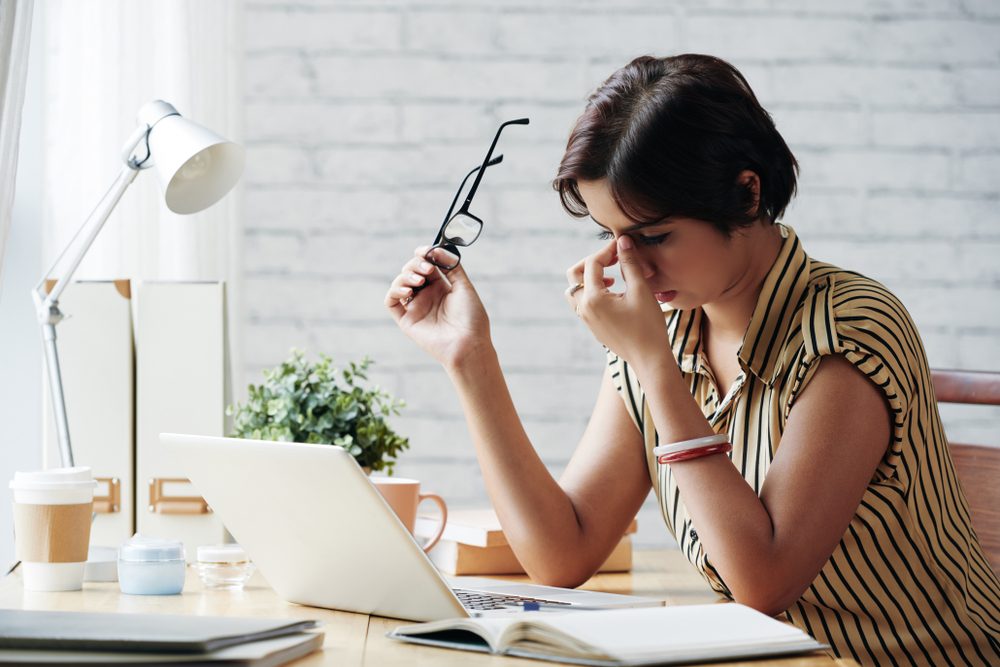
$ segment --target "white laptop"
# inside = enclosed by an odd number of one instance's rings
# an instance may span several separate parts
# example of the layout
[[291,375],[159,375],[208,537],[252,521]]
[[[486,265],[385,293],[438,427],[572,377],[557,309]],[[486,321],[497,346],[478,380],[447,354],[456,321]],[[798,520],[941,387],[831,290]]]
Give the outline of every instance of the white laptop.
[[268,582],[283,599],[295,603],[416,621],[472,616],[523,613],[523,601],[540,601],[548,609],[662,606],[662,600],[467,577],[443,578],[355,461],[341,447],[164,433],[159,436],[167,454],[172,456],[237,541],[244,547]]

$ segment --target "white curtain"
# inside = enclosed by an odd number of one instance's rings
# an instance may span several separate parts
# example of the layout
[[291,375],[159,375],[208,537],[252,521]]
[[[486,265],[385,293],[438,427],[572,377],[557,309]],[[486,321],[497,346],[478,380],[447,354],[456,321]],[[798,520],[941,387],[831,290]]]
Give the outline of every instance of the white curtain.
[[33,0],[0,0],[0,284],[2,284],[4,251],[10,226],[16,179],[19,137],[27,71]]
[[[159,98],[171,103],[184,116],[236,142],[242,143],[242,13],[238,0],[49,0],[44,4],[45,40],[45,143],[44,191],[50,194],[43,211],[47,258],[53,258],[82,222],[121,168],[119,149],[136,125],[136,111],[147,101]],[[82,279],[231,280],[241,195],[238,189],[207,211],[184,217],[167,210],[154,176],[142,172],[118,205],[75,277]]]

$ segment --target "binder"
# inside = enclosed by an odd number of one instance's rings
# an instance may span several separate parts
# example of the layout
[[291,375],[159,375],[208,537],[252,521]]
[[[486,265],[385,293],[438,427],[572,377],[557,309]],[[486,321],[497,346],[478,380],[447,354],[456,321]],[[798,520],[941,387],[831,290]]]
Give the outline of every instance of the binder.
[[[116,546],[133,534],[135,525],[134,499],[134,376],[131,307],[131,283],[127,280],[109,281],[77,281],[70,284],[59,300],[66,317],[57,328],[60,364],[72,448],[76,465],[90,466],[99,483],[95,491],[95,518],[91,531],[91,544]],[[43,467],[60,467],[62,463],[48,381],[46,375],[43,407]]]
[[224,530],[221,521],[183,475],[180,469],[161,448],[159,437],[161,431],[224,436],[225,408],[228,400],[225,287],[223,282],[144,282],[139,285],[135,308],[136,374],[136,458],[137,531],[145,535],[183,540],[188,561],[194,560],[197,546],[223,542]]

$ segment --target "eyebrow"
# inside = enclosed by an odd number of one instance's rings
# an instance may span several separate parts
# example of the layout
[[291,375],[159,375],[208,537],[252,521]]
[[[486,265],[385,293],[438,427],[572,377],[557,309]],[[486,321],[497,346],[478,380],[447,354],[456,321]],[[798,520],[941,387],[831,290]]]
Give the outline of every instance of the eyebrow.
[[[647,222],[634,224],[621,231],[626,234],[632,232],[637,231],[643,228],[663,224],[669,224],[674,222],[666,218],[653,222]],[[612,230],[598,221],[591,215],[591,218],[597,225],[610,232]]]

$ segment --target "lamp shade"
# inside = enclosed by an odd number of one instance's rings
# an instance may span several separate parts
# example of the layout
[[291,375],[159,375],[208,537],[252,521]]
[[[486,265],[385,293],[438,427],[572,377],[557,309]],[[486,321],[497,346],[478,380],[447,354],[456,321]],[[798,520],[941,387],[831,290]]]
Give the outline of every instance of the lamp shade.
[[244,148],[181,116],[172,106],[158,99],[144,106],[139,113],[139,120],[150,127],[147,140],[168,208],[175,213],[192,214],[213,205],[232,189],[242,174],[245,158]]

